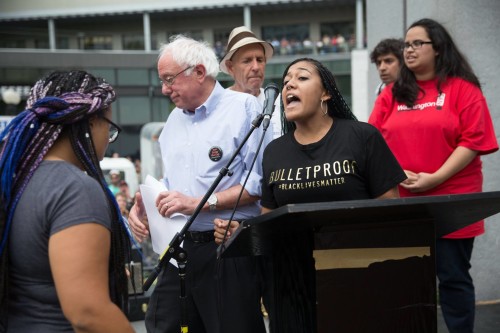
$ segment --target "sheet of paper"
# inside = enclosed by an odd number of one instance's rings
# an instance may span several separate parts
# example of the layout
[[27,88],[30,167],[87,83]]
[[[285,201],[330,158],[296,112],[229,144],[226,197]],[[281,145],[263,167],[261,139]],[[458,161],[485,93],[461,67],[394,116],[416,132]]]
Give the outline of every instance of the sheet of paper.
[[[151,238],[154,252],[161,255],[165,250],[176,233],[180,231],[187,221],[187,217],[185,215],[178,213],[174,214],[169,218],[161,216],[156,207],[156,200],[160,192],[168,190],[163,183],[148,175],[145,180],[145,184],[140,185],[140,190],[143,200],[148,218]],[[170,262],[176,266],[177,266],[175,259],[171,259]]]

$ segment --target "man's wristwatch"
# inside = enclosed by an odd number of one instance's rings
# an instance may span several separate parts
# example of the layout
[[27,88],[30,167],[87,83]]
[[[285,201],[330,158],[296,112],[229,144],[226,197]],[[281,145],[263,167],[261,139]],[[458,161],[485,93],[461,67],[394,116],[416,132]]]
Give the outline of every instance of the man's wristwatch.
[[215,194],[211,194],[207,201],[208,205],[209,205],[209,209],[210,211],[214,211],[216,210],[216,206],[218,201],[217,196]]

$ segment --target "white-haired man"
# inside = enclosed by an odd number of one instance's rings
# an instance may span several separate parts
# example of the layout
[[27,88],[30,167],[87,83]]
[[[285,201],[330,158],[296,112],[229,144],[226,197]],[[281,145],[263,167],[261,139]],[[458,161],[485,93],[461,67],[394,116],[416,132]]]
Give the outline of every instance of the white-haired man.
[[[207,44],[182,36],[178,36],[161,48],[158,63],[158,74],[162,84],[162,93],[170,98],[176,106],[168,118],[159,140],[164,167],[164,182],[169,191],[162,192],[155,201],[161,215],[169,217],[176,212],[191,215],[245,136],[251,128],[251,123],[261,110],[255,97],[225,89],[215,80],[219,70],[215,53]],[[260,306],[261,285],[255,259],[250,257],[217,260],[214,238],[213,222],[216,217],[229,218],[246,177],[250,175],[235,215],[234,220],[242,220],[259,215],[259,206],[256,201],[260,198],[262,173],[260,153],[253,169],[248,169],[255,154],[262,130],[257,129],[240,151],[231,166],[232,177],[224,177],[187,232],[183,246],[188,255],[186,280],[187,322],[190,331],[200,333],[248,332],[265,332]],[[149,332],[179,332],[181,311],[179,298],[180,290],[178,271],[173,265],[168,264],[160,274],[146,314],[146,327]],[[141,195],[137,195],[129,217],[132,233],[142,241],[149,233]]]

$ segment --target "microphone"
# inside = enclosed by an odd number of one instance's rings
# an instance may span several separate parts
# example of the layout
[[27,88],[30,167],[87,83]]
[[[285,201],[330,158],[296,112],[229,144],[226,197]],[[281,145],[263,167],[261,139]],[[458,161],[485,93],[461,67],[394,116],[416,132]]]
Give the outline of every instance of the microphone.
[[265,97],[265,99],[263,111],[264,118],[263,119],[263,130],[266,131],[269,125],[272,114],[274,110],[274,103],[279,93],[279,89],[277,85],[273,83],[269,83],[266,87],[264,91]]

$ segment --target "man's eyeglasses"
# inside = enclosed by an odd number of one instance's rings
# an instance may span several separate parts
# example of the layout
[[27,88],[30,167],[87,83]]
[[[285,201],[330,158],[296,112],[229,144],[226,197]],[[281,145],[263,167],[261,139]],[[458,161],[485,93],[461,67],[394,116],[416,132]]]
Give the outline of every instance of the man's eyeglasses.
[[175,80],[177,76],[191,68],[195,66],[188,66],[188,67],[176,74],[172,76],[169,76],[163,79],[160,78],[160,81],[161,85],[166,85],[170,87],[173,85]]
[[119,126],[107,118],[105,117],[100,117],[103,119],[109,124],[109,143],[113,143],[117,139],[119,135],[122,130]]
[[406,50],[412,47],[414,50],[419,49],[425,44],[433,44],[433,42],[432,41],[428,41],[416,40],[412,42],[405,42],[404,45],[403,49]]

